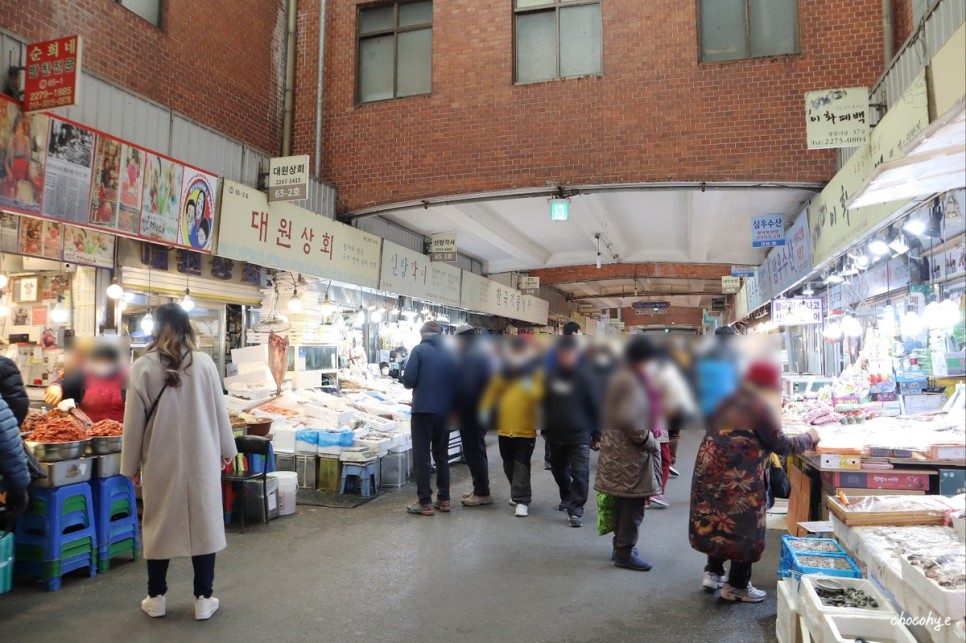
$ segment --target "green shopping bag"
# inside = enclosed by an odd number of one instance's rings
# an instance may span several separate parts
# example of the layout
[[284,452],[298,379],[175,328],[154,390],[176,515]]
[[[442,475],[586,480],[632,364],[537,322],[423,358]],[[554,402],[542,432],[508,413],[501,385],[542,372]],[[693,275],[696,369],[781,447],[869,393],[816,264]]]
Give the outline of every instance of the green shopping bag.
[[616,523],[615,498],[603,493],[597,493],[598,513],[598,533],[602,536],[615,531]]

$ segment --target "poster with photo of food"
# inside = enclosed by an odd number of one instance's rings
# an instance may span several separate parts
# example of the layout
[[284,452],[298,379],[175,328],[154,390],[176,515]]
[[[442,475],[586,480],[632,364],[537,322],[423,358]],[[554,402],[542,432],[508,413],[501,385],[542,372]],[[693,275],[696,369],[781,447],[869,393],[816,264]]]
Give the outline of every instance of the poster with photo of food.
[[166,158],[149,153],[145,154],[141,207],[140,236],[146,238],[174,244],[179,242],[179,204],[181,193],[183,166]]
[[22,254],[57,260],[61,260],[62,236],[62,224],[38,219],[22,217],[20,223],[19,241],[17,251]]
[[55,275],[44,276],[41,297],[44,300],[54,300],[61,296],[65,297],[69,296],[70,282],[70,278],[69,274],[55,274]]
[[186,167],[181,198],[181,215],[180,219],[178,243],[198,250],[209,251],[211,247],[211,239],[214,229],[214,218],[215,204],[214,199],[217,177]]
[[0,208],[27,214],[40,214],[44,182],[47,132],[50,118],[44,114],[24,115],[17,103],[5,98],[0,98]]
[[65,262],[92,266],[109,268],[113,266],[116,239],[113,235],[83,228],[66,225],[64,229],[64,237],[63,258]]
[[122,144],[117,140],[105,136],[97,137],[95,161],[93,167],[93,182],[91,188],[91,199],[89,223],[96,226],[112,229],[116,227],[117,205],[120,177]]
[[146,154],[143,150],[124,143],[122,146],[120,172],[121,177],[119,199],[119,206],[138,210],[141,202],[141,190],[143,174],[143,164]]
[[42,201],[42,211],[45,216],[66,221],[87,224],[91,206],[89,198],[91,194],[91,177],[94,160],[95,135],[92,131],[58,119],[52,118],[50,124],[47,146],[47,162],[43,185],[44,197]]

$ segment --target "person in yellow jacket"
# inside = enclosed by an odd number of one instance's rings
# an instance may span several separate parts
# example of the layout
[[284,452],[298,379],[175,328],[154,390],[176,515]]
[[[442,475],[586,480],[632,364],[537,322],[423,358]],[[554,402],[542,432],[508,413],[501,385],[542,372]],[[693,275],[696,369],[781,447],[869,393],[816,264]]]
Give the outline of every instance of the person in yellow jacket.
[[480,413],[483,426],[496,426],[504,471],[511,487],[511,505],[515,507],[515,517],[526,517],[531,499],[531,460],[541,419],[541,409],[544,392],[544,380],[539,368],[538,354],[523,337],[513,337],[509,342],[504,366],[492,379],[481,401]]

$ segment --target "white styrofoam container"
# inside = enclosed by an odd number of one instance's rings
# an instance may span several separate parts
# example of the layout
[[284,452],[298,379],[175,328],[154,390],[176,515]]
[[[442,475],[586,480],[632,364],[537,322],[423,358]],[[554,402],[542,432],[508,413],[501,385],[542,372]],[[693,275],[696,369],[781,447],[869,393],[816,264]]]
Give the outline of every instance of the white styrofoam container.
[[361,440],[357,439],[353,441],[353,446],[360,446],[367,447],[377,454],[382,453],[386,453],[390,448],[392,440],[391,439],[377,440]]
[[[944,617],[940,616],[926,604],[923,598],[912,588],[906,586],[903,594],[898,601],[905,617],[912,619],[924,619],[926,624],[943,623]],[[922,626],[921,631],[927,632],[932,643],[947,643],[949,628],[941,627],[937,630],[932,626]]]
[[396,422],[392,420],[368,413],[357,412],[354,418],[364,421],[369,427],[372,430],[388,433],[394,431],[396,427]]
[[[878,615],[893,617],[898,616],[889,601],[870,580],[839,577],[832,577],[817,575],[806,575],[802,577],[799,592],[798,610],[810,625],[813,631],[824,630],[828,635],[827,624],[823,617],[829,614],[853,615],[860,616]],[[819,579],[823,579],[837,582],[848,588],[857,588],[872,596],[878,604],[878,609],[860,609],[832,607],[823,605],[815,589],[814,582]]]
[[347,410],[334,409],[322,406],[311,404],[303,405],[303,411],[306,415],[317,419],[323,424],[325,428],[339,428],[349,423],[354,418],[355,412]]
[[921,567],[913,566],[906,557],[902,555],[900,562],[902,569],[902,577],[909,591],[918,595],[928,608],[940,616],[961,620],[966,602],[966,590],[950,590],[942,587],[926,576]]
[[273,424],[271,432],[274,437],[272,446],[275,452],[292,453],[296,453],[296,430],[287,426],[276,426]]
[[410,441],[409,443],[394,447],[390,447],[389,453],[404,453],[408,452],[412,450],[412,445]]
[[785,583],[782,579],[777,585],[777,602],[776,635],[780,643],[796,643],[796,630],[798,626],[797,596],[793,593],[789,584]]
[[[295,443],[296,451],[301,454],[306,454],[317,455],[321,453],[319,445],[316,443],[307,442],[300,440],[296,437]],[[311,429],[300,429],[304,431],[311,431]]]
[[902,624],[893,624],[894,616],[864,616],[852,614],[848,615],[825,615],[825,633],[824,643],[854,642],[857,637],[872,641],[888,641],[898,643],[916,643],[916,640]]
[[241,348],[231,349],[232,363],[237,364],[262,362],[268,364],[268,344],[262,344]]

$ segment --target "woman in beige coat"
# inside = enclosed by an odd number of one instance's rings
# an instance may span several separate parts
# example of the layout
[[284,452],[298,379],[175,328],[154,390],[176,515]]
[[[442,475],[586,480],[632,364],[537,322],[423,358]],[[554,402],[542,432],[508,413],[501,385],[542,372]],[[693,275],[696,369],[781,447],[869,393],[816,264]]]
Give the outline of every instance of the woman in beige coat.
[[662,417],[659,394],[646,373],[647,366],[657,353],[653,344],[643,336],[636,336],[631,339],[626,351],[626,366],[613,376],[606,393],[603,417],[603,426],[595,490],[615,498],[615,523],[613,546],[613,558],[615,566],[636,571],[649,571],[652,565],[639,556],[636,546],[645,507],[645,499],[662,493],[660,447],[657,438],[661,431]]
[[166,572],[170,558],[192,557],[194,570],[195,615],[197,620],[207,620],[218,608],[218,600],[212,597],[215,554],[226,547],[222,500],[221,469],[237,454],[217,369],[209,356],[197,350],[195,337],[187,313],[178,304],[164,304],[155,311],[156,325],[153,342],[145,355],[136,361],[132,368],[126,400],[121,471],[142,487],[144,555],[148,566],[148,597],[142,601],[142,608],[151,618],[165,615]]

